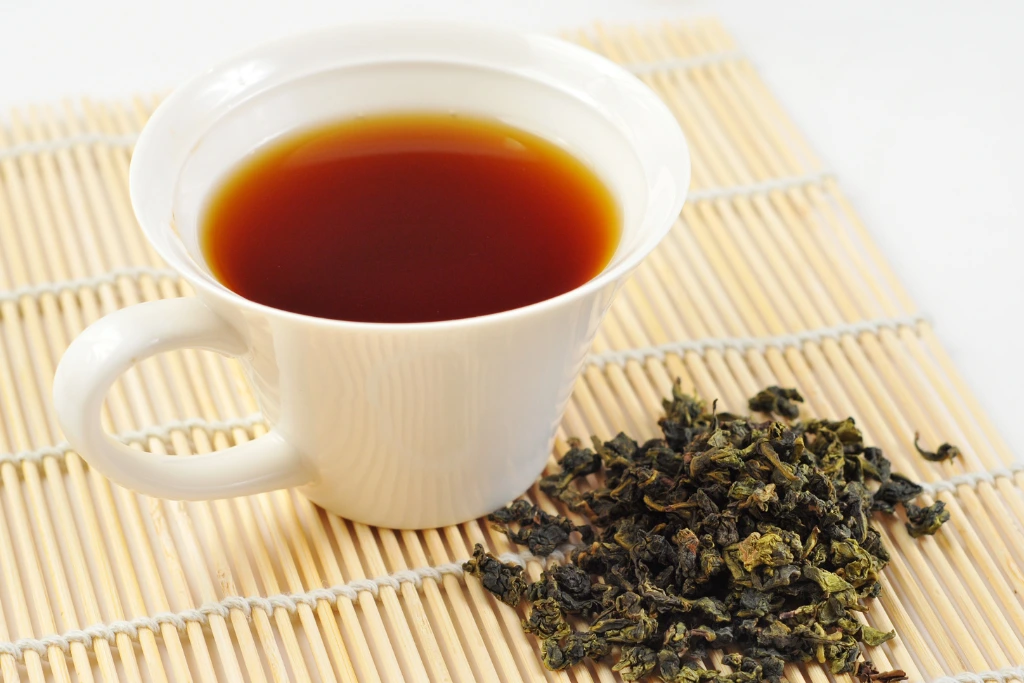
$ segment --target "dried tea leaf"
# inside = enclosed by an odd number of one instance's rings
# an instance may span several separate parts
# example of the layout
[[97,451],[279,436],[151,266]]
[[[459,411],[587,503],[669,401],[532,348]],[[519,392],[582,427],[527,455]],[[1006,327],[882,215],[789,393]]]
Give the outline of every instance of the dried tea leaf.
[[[587,519],[590,525],[578,525],[563,516],[547,514],[527,501],[517,501],[489,517],[513,541],[542,556],[579,535],[581,540],[563,565],[552,565],[526,588],[517,567],[487,561],[480,548],[466,568],[512,605],[524,596],[532,603],[522,627],[541,639],[541,657],[547,668],[558,669],[619,652],[613,668],[629,681],[655,673],[663,681],[686,683],[781,683],[786,662],[819,662],[835,673],[856,673],[862,681],[897,681],[906,676],[900,671],[880,673],[861,659],[860,645],[877,646],[896,635],[862,624],[854,615],[882,591],[879,576],[890,558],[879,532],[871,526],[871,514],[905,510],[911,535],[933,533],[950,517],[941,502],[922,508],[912,502],[924,489],[895,472],[881,450],[867,445],[852,418],[787,423],[720,413],[675,386],[660,423],[664,438],[639,443],[622,433],[605,443],[594,438],[592,450],[573,440],[557,472],[542,479],[541,489]],[[750,409],[795,419],[800,396],[796,391],[772,386],[751,399]],[[699,664],[710,648],[735,648],[724,660],[731,672],[707,670]]]
[[580,614],[597,609],[601,603],[592,597],[590,575],[576,565],[569,564],[554,566],[543,572],[540,579],[529,586],[527,596],[529,600],[554,599],[568,614]]
[[887,632],[877,629],[866,624],[862,624],[860,631],[861,641],[870,646],[877,646],[893,638],[897,635],[893,629]]
[[873,499],[873,509],[893,514],[896,504],[905,504],[920,495],[924,491],[921,486],[898,474],[892,474],[888,480],[884,482],[875,493]]
[[891,462],[886,458],[878,447],[866,447],[861,454],[861,461],[863,468],[865,477],[869,477],[880,482],[888,481],[891,475]]
[[776,414],[791,419],[797,418],[799,414],[799,407],[794,403],[801,403],[805,400],[796,389],[770,386],[757,394],[748,401],[748,406],[750,410],[771,414]]
[[564,500],[563,496],[570,483],[576,479],[599,471],[601,467],[601,458],[591,449],[581,448],[581,442],[575,438],[569,440],[568,444],[570,448],[560,460],[561,472],[547,476],[542,478],[539,485],[541,490],[547,495],[561,499],[571,504],[572,500]]
[[481,544],[475,544],[473,558],[462,564],[465,572],[481,579],[483,587],[499,598],[504,603],[514,607],[518,605],[527,589],[527,583],[522,577],[523,568],[517,564],[509,563],[504,563],[489,553],[486,553]]
[[542,661],[549,670],[562,670],[575,665],[586,659],[599,659],[609,654],[612,646],[604,639],[594,633],[573,631],[563,638],[549,638],[542,641],[541,646]]
[[864,683],[895,683],[908,679],[906,672],[902,670],[895,670],[884,672],[880,672],[876,669],[871,661],[867,660],[859,662],[853,673],[854,676]]
[[805,565],[802,572],[803,577],[815,582],[827,596],[851,590],[853,586],[837,575],[822,568],[810,565]]
[[630,646],[622,648],[618,661],[613,665],[612,669],[621,673],[623,680],[628,681],[638,680],[658,666],[658,653],[652,649],[644,646]]
[[524,631],[531,633],[542,639],[560,639],[568,636],[573,630],[566,620],[559,602],[552,598],[541,598],[533,602],[527,618],[522,621]]
[[[564,517],[547,513],[538,507],[525,500],[518,500],[507,507],[493,512],[488,518],[493,524],[494,528],[506,534],[511,541],[517,544],[526,545],[533,554],[539,556],[547,556],[560,546],[568,543],[573,532],[579,532],[584,543],[593,537],[590,526],[577,526]],[[513,525],[517,525],[518,529],[512,529]]]
[[926,451],[921,448],[918,443],[920,437],[918,433],[915,433],[914,444],[915,448],[921,457],[932,462],[939,462],[954,459],[962,454],[957,446],[946,443],[941,444],[937,450],[933,452]]
[[917,538],[923,535],[932,535],[938,531],[942,524],[949,520],[950,514],[945,508],[945,502],[937,501],[929,506],[921,507],[911,503],[904,504],[908,519],[906,527],[912,537]]

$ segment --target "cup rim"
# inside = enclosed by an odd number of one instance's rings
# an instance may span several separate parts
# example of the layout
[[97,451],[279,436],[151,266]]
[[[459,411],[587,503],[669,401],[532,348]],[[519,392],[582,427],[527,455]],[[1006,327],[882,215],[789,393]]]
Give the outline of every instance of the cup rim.
[[[230,306],[325,328],[389,331],[412,330],[445,330],[515,319],[545,312],[582,298],[628,275],[667,236],[683,206],[690,183],[690,159],[687,141],[669,107],[645,83],[621,66],[583,47],[549,35],[517,30],[485,23],[426,20],[351,22],[263,42],[217,63],[180,85],[158,105],[137,139],[129,170],[129,192],[133,209],[145,236],[158,254],[200,294],[226,301]],[[194,96],[217,82],[226,73],[256,61],[298,50],[309,40],[330,36],[342,40],[345,35],[385,32],[440,32],[477,39],[487,32],[496,37],[525,39],[531,47],[609,79],[626,96],[642,106],[646,120],[629,121],[630,132],[642,141],[655,142],[660,156],[657,164],[638,158],[646,176],[656,167],[664,173],[667,168],[675,196],[661,207],[647,207],[640,223],[641,242],[612,267],[608,267],[583,284],[554,297],[520,307],[474,317],[422,322],[371,322],[330,319],[284,310],[253,301],[232,291],[201,270],[190,256],[171,247],[159,234],[174,230],[173,188],[168,188],[167,220],[147,220],[149,198],[145,198],[141,169],[148,163],[160,163],[161,138],[165,128],[190,107]],[[649,198],[654,191],[653,179],[645,176]]]

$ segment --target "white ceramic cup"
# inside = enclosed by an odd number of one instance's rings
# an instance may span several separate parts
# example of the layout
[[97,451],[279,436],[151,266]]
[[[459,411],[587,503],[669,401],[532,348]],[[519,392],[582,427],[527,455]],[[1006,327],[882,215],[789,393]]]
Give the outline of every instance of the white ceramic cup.
[[[293,487],[329,511],[368,524],[400,528],[425,528],[466,521],[501,506],[527,489],[544,467],[558,423],[595,334],[619,286],[670,229],[682,206],[689,179],[688,150],[677,122],[656,95],[625,70],[582,48],[551,38],[486,27],[427,23],[390,23],[344,26],[265,45],[210,69],[177,90],[157,109],[138,140],[130,168],[130,195],[140,225],[157,252],[197,291],[195,297],[145,303],[116,312],[95,323],[71,344],[58,369],[53,388],[57,412],[68,441],[93,467],[120,484],[149,495],[188,500],[219,498]],[[247,154],[286,134],[333,120],[393,110],[455,112],[498,119],[556,142],[593,168],[618,200],[624,221],[621,242],[607,268],[589,282],[560,296],[521,308],[475,318],[426,323],[380,324],[321,319],[274,309],[242,298],[214,280],[199,248],[198,229],[210,192]],[[179,457],[137,451],[114,440],[101,429],[100,412],[109,386],[135,362],[152,354],[182,348],[204,348],[236,357],[243,363],[271,431],[255,440],[213,454]]]

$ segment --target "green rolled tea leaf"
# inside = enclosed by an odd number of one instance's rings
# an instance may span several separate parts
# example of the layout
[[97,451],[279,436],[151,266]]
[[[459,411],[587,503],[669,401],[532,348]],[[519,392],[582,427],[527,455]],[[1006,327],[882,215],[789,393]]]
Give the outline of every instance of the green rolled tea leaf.
[[921,507],[908,502],[905,506],[908,519],[906,527],[911,536],[915,538],[925,535],[933,535],[951,516],[945,508],[945,502],[938,501],[929,506]]
[[480,579],[486,589],[496,596],[504,603],[514,607],[519,604],[528,587],[527,583],[522,577],[522,567],[515,564],[502,562],[491,554],[485,552],[481,544],[475,544],[473,559],[463,564],[464,571]]
[[799,408],[796,404],[805,401],[796,389],[772,386],[763,390],[749,400],[748,404],[749,410],[772,414],[776,414],[794,420],[799,414]]
[[[569,542],[571,533],[579,531],[581,539],[585,542],[592,538],[592,529],[588,526],[577,526],[564,517],[549,514],[525,500],[518,500],[507,507],[497,511],[488,516],[489,520],[496,523],[496,527],[508,535],[511,541],[520,545],[526,545],[534,555],[547,556],[560,546]],[[512,531],[512,525],[518,526],[518,530]]]
[[896,634],[894,630],[885,632],[865,624],[861,626],[861,639],[867,646],[877,646],[894,638]]
[[[550,669],[563,670],[587,659],[615,658],[612,668],[629,681],[651,676],[673,683],[780,683],[786,662],[818,662],[834,673],[853,673],[862,680],[886,683],[906,678],[902,671],[880,673],[861,657],[861,645],[876,646],[896,636],[863,623],[856,614],[867,610],[862,601],[880,594],[879,576],[889,559],[880,534],[872,525],[872,514],[905,511],[911,536],[935,533],[950,516],[941,502],[921,507],[912,502],[924,489],[893,470],[880,449],[866,445],[853,419],[796,421],[801,394],[792,389],[769,387],[750,400],[751,411],[787,418],[791,423],[721,413],[675,388],[659,424],[664,437],[640,443],[624,434],[586,449],[579,440],[571,440],[559,470],[541,479],[540,489],[589,521],[581,525],[520,499],[488,517],[513,542],[544,556],[566,543],[577,543],[564,564],[552,564],[528,587],[517,565],[506,565],[477,548],[466,569],[508,605],[528,601],[522,628],[540,638],[542,662]],[[705,670],[700,662],[710,649],[730,648],[725,671]]]
[[918,433],[915,433],[914,446],[920,456],[929,461],[934,462],[939,462],[954,459],[962,454],[957,446],[946,443],[941,444],[936,451],[932,452],[922,449],[918,443],[920,437]]

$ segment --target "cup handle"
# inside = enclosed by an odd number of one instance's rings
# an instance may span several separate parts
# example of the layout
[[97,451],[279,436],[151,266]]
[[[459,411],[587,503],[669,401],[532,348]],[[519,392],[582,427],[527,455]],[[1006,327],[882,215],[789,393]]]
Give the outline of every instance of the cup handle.
[[196,297],[147,302],[115,312],[95,322],[71,343],[60,362],[54,380],[54,398],[57,415],[69,444],[100,472],[120,484],[147,495],[182,500],[200,500],[252,494],[309,483],[313,478],[311,469],[278,432],[272,431],[250,442],[212,453],[190,457],[162,455],[136,450],[118,442],[104,432],[100,419],[103,401],[112,383],[135,363],[154,354],[180,348],[207,349],[234,357],[246,352],[246,344],[238,332]]

